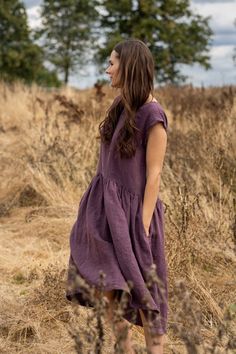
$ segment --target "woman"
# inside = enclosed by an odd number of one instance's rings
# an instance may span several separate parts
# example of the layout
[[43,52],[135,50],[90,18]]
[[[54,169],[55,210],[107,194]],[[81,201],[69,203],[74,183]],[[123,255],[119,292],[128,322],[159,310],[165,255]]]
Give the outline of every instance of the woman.
[[[77,219],[72,229],[70,239],[71,252],[69,265],[67,298],[71,300],[75,297],[81,305],[86,305],[79,288],[72,288],[73,278],[70,269],[74,268],[78,274],[90,284],[98,285],[100,269],[106,274],[104,293],[110,304],[108,316],[112,317],[116,297],[124,291],[128,293],[129,300],[121,326],[125,326],[133,323],[144,327],[144,331],[147,348],[152,354],[162,354],[167,322],[167,271],[164,248],[164,215],[162,202],[158,196],[162,169],[167,143],[167,118],[161,106],[153,97],[154,64],[152,55],[147,46],[141,40],[131,39],[117,43],[112,52],[106,72],[110,77],[112,87],[117,88],[120,92],[109,109],[106,117],[99,127],[101,140],[100,155],[96,173],[81,200]],[[147,275],[153,265],[159,281],[149,288],[146,283]],[[134,353],[131,344],[131,330],[129,327],[127,339],[123,343],[125,353]],[[152,316],[152,326],[148,325],[148,307],[151,311]],[[127,284],[129,280],[132,285],[131,291]],[[137,315],[134,320],[133,313]]]

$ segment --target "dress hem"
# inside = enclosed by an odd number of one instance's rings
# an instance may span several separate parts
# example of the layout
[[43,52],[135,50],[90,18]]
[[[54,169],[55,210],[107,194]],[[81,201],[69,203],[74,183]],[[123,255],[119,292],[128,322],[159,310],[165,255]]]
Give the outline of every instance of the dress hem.
[[[89,307],[93,308],[94,306],[89,300],[85,300],[81,292],[67,292],[65,296],[68,301],[73,302],[74,298],[77,301],[78,305],[85,307]],[[162,329],[158,326],[152,325],[152,332],[153,332],[157,335],[163,335],[167,333],[167,330],[162,328]],[[143,328],[143,324],[139,322],[133,322],[130,317],[127,313],[124,313],[122,317],[128,321],[131,325],[138,326]],[[132,305],[132,309],[135,310],[147,310],[149,309],[138,306]],[[115,287],[113,287],[105,291],[114,290],[118,290],[125,291],[119,287],[113,288]],[[159,315],[160,311],[158,310],[153,310],[151,311],[156,311]],[[137,316],[140,316],[139,312]],[[131,311],[131,309],[128,310]]]

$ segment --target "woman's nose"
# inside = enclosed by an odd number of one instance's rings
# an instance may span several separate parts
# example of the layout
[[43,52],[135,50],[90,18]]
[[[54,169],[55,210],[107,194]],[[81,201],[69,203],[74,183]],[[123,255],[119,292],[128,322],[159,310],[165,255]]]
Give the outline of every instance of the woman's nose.
[[105,72],[107,74],[109,74],[109,67],[108,67]]

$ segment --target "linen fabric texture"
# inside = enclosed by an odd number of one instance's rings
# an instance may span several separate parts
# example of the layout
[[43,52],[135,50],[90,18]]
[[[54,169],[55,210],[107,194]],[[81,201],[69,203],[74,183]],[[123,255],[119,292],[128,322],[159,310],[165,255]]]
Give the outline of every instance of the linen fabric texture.
[[[167,132],[168,122],[166,114],[159,102],[149,102],[140,107],[136,113],[136,125],[140,131],[138,133],[138,144],[135,155],[131,158],[120,158],[115,149],[115,144],[119,131],[124,123],[125,118],[124,109],[121,113],[110,144],[107,145],[101,142],[97,170],[80,201],[77,217],[70,233],[70,252],[66,293],[67,299],[71,301],[75,299],[83,306],[93,306],[83,293],[82,288],[75,282],[75,276],[81,277],[88,284],[96,287],[99,283],[99,272],[103,271],[105,275],[105,291],[114,290],[120,295],[124,292],[128,295],[128,300],[123,317],[135,325],[143,326],[138,309],[142,309],[146,317],[151,313],[152,329],[156,334],[164,334],[167,330],[168,298],[167,267],[165,252],[164,225],[164,210],[162,201],[158,196],[149,229],[149,235],[146,235],[142,219],[143,200],[146,181],[146,158],[147,136],[149,129],[157,123],[161,123]],[[148,288],[146,282],[150,269],[154,269],[159,281]],[[132,286],[130,290],[128,281],[131,281]],[[118,97],[113,101],[114,105]]]

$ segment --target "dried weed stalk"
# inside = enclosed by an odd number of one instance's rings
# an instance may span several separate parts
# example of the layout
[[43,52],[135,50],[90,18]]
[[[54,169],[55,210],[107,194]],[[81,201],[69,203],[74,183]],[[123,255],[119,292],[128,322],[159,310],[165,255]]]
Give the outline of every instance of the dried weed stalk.
[[[169,328],[174,332],[176,337],[182,341],[188,354],[220,354],[222,353],[233,354],[236,348],[235,331],[233,324],[235,320],[236,309],[235,305],[230,306],[225,312],[224,319],[217,329],[215,336],[211,338],[207,343],[203,337],[202,330],[204,327],[204,320],[200,305],[194,297],[192,292],[187,286],[184,280],[176,280],[174,286],[174,291],[172,294],[174,301],[177,305],[174,311],[174,315],[169,324]],[[97,291],[94,286],[90,286],[82,277],[75,276],[76,282],[75,286],[80,288],[84,298],[88,300],[88,305],[93,306],[91,314],[87,315],[87,321],[84,329],[82,325],[76,327],[74,323],[70,323],[69,333],[74,340],[76,353],[97,354],[107,353],[105,345],[104,326],[106,322],[109,302],[103,294],[105,283],[105,274],[100,271],[100,284]],[[116,339],[113,348],[115,354],[125,354],[123,347],[123,341],[127,339],[128,327],[124,326],[118,333],[117,331],[118,325],[122,320],[128,299],[127,293],[123,292],[120,299],[116,298],[113,313],[113,317],[109,319],[114,333],[116,333]],[[162,297],[164,289],[156,274],[156,268],[154,263],[147,275],[146,282],[147,287],[150,291],[155,284],[159,285],[160,292]],[[154,333],[154,324],[156,320],[162,320],[158,316],[154,319],[152,310],[148,309],[148,316],[147,320],[150,331],[150,334]],[[132,346],[136,353],[143,353],[143,348],[140,346]],[[74,314],[79,317],[79,308],[77,300],[74,307]],[[145,307],[149,309],[149,304],[147,299],[143,299]],[[176,349],[172,348],[172,353],[179,353]],[[154,344],[159,345],[158,341],[154,338]],[[132,291],[132,282],[129,282],[129,287]],[[160,301],[164,301],[163,297]]]

